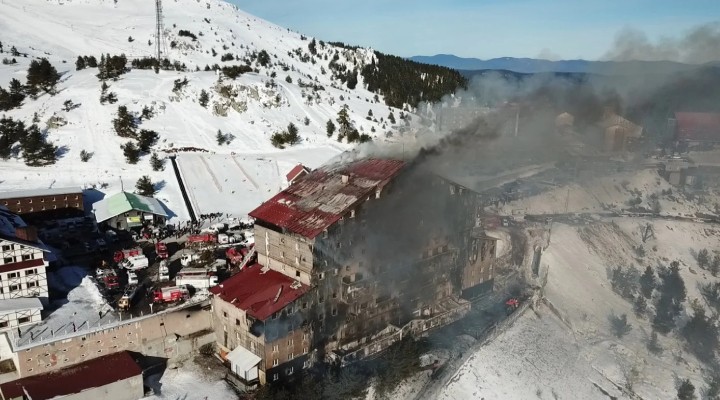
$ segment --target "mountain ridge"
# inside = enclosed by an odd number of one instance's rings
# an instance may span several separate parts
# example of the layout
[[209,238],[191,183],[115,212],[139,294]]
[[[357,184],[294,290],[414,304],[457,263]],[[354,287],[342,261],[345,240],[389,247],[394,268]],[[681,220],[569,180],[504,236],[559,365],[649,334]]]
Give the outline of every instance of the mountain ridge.
[[699,67],[698,65],[687,64],[671,61],[592,61],[580,59],[562,60],[553,61],[544,59],[505,57],[484,60],[476,58],[464,58],[449,54],[439,54],[432,56],[414,56],[407,58],[413,61],[466,71],[481,70],[504,70],[521,73],[544,73],[548,72],[569,73],[588,73],[606,75],[624,75],[638,73],[645,71],[650,67],[659,72],[672,72],[690,70]]

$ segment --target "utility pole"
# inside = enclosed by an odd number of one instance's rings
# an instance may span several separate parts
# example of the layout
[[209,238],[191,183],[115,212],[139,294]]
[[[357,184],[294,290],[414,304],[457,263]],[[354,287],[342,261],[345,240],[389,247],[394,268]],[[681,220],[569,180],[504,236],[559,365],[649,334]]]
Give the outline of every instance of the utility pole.
[[162,12],[162,5],[161,0],[156,0],[156,61],[155,72],[159,74],[159,68],[161,60],[162,52],[163,35]]

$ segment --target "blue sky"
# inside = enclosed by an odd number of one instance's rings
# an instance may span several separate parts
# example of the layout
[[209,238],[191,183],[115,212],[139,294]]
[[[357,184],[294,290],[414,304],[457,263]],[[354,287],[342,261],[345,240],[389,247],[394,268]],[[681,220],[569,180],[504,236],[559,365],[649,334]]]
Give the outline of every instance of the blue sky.
[[355,0],[228,0],[248,12],[282,26],[328,41],[339,41],[364,46],[400,56],[429,55],[444,53],[467,57],[490,58],[506,56],[575,59],[573,58],[599,59],[611,48],[616,34],[625,27],[644,31],[653,42],[665,36],[678,37],[691,28],[720,18],[720,0],[436,0]]

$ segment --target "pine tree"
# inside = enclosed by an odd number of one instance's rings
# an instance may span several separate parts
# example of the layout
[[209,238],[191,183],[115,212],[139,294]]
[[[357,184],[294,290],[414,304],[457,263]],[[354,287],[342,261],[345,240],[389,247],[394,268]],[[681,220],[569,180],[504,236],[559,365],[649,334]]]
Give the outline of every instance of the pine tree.
[[87,67],[92,68],[96,68],[98,67],[98,63],[96,58],[93,56],[89,56],[88,58],[87,56],[86,63]]
[[710,261],[709,252],[707,249],[703,249],[698,252],[697,257],[697,261],[699,268],[704,269],[708,267]]
[[207,107],[209,100],[209,96],[207,92],[203,88],[199,96],[199,103],[203,108]]
[[42,58],[39,60],[33,60],[30,64],[27,75],[27,84],[28,88],[33,95],[37,93],[40,90],[50,93],[54,92],[55,87],[60,78],[60,76],[56,69],[50,63],[46,58]]
[[225,137],[221,131],[219,129],[216,135],[216,140],[218,145],[223,145],[225,142]]
[[57,159],[57,153],[58,147],[46,142],[46,141],[36,124],[34,124],[29,127],[20,140],[24,160],[26,165],[31,166],[43,166],[53,164]]
[[158,141],[159,136],[156,131],[150,130],[146,130],[144,129],[139,131],[138,138],[138,145],[139,149],[142,153],[146,153],[150,152],[151,147]]
[[144,196],[152,197],[156,192],[155,187],[149,176],[145,175],[140,178],[139,179],[136,184],[136,190],[137,194]]
[[82,162],[87,162],[91,159],[93,154],[83,149],[80,153],[80,158]]
[[153,153],[150,159],[151,166],[154,172],[155,171],[160,171],[164,170],[164,160],[160,158],[157,154],[158,153]]
[[313,55],[317,55],[316,41],[313,37],[313,39],[308,45],[309,52]]
[[296,144],[300,142],[300,137],[298,132],[298,128],[292,123],[290,123],[287,128],[286,144],[287,143],[291,145],[292,145]]
[[349,106],[346,104],[344,104],[339,111],[336,120],[339,126],[339,136],[345,137],[349,132],[352,128],[352,124],[349,117]]
[[684,379],[678,389],[677,394],[677,400],[697,400],[697,397],[695,393],[695,388],[689,379]]
[[336,127],[332,120],[330,119],[329,119],[326,124],[326,130],[328,138],[333,136],[336,129]]
[[696,298],[691,305],[693,312],[692,317],[682,329],[681,332],[685,338],[690,348],[697,357],[702,361],[711,362],[714,358],[714,353],[719,343],[717,330],[715,327],[711,318],[707,317],[704,308]]
[[82,70],[86,68],[86,64],[85,60],[82,56],[78,56],[77,60],[76,61],[76,70]]
[[352,90],[356,88],[358,81],[357,74],[357,70],[354,70],[348,74],[346,83],[348,88]]
[[120,146],[126,159],[129,164],[136,164],[139,160],[140,155],[140,151],[134,142],[130,141]]
[[640,317],[644,316],[647,311],[647,301],[645,297],[643,296],[637,296],[637,297],[634,303],[634,311],[636,315]]
[[126,106],[119,106],[118,108],[117,117],[113,121],[113,125],[117,135],[121,137],[130,138],[136,136],[136,131],[137,125],[134,118],[128,111]]
[[715,254],[710,264],[709,269],[711,273],[713,276],[717,276],[720,271],[720,256],[719,254]]
[[388,121],[389,119],[390,123],[395,124],[396,122],[396,120],[393,112],[391,111],[388,116]]
[[661,354],[663,350],[659,342],[658,336],[657,332],[653,331],[647,345],[648,350],[654,354]]
[[643,274],[640,278],[640,287],[642,295],[649,300],[652,296],[652,293],[656,286],[657,282],[652,267],[648,266]]

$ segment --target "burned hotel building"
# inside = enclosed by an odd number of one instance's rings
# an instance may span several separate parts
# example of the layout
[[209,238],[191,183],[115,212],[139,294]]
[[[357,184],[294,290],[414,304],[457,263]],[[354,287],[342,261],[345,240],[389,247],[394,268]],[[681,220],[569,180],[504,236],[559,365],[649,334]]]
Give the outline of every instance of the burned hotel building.
[[287,377],[321,359],[344,364],[379,352],[406,336],[419,334],[462,318],[470,309],[470,299],[492,290],[496,241],[478,227],[480,204],[476,193],[440,177],[412,163],[386,159],[363,159],[350,162],[326,165],[304,176],[250,213],[255,219],[255,236],[258,264],[248,267],[213,289],[214,325],[221,355],[230,363],[234,373],[247,382],[270,382]]

